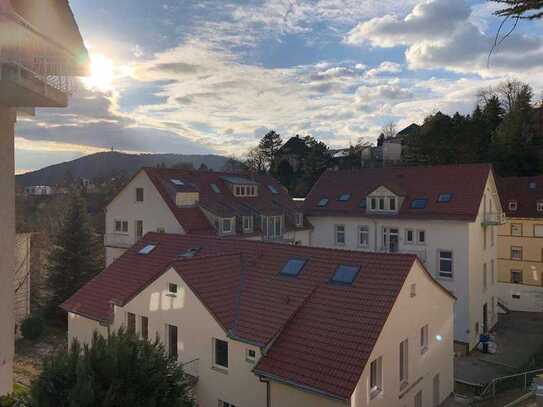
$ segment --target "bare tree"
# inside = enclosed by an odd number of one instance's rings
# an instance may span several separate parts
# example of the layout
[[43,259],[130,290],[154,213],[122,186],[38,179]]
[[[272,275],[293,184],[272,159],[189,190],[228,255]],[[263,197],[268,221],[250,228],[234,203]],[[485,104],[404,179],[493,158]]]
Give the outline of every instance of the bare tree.
[[381,132],[384,136],[385,140],[388,139],[392,138],[398,134],[396,123],[390,122],[388,123],[382,127]]
[[504,7],[496,12],[496,15],[503,17],[509,17],[525,19],[539,19],[543,18],[543,0],[491,0],[504,5]]

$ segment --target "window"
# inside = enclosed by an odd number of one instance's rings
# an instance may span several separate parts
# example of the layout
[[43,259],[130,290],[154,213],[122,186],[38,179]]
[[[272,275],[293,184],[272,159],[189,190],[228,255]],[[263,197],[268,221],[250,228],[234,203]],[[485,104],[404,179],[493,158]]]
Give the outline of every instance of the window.
[[280,239],[283,235],[282,231],[283,225],[283,220],[282,216],[262,216],[262,230],[264,238],[270,240]]
[[508,202],[508,207],[510,211],[516,211],[517,209],[517,202],[516,200],[512,200]]
[[213,339],[214,345],[214,365],[220,367],[228,369],[228,342],[218,339]]
[[128,221],[115,220],[115,232],[120,233],[128,233]]
[[511,223],[511,235],[514,236],[522,236],[522,224]]
[[389,210],[394,211],[396,210],[396,198],[389,198]]
[[371,198],[370,203],[370,207],[372,210],[376,210],[377,208],[377,199],[375,198]]
[[156,231],[158,232],[156,233],[165,233],[165,228],[161,227],[158,227]]
[[359,246],[362,247],[369,247],[369,229],[367,225],[361,225],[363,226],[359,226]]
[[194,247],[190,248],[177,254],[177,258],[191,258],[198,254],[201,249],[201,247]]
[[423,230],[418,230],[417,233],[417,243],[420,244],[425,244],[426,240],[425,231]]
[[168,293],[171,294],[176,295],[178,292],[178,285],[173,283],[169,283],[168,288]]
[[535,224],[537,225],[534,225],[534,237],[543,237],[543,225],[539,224]]
[[410,204],[411,209],[422,209],[426,208],[427,203],[428,199],[424,198],[418,198],[411,201],[411,206]]
[[522,249],[522,247],[518,246],[512,246],[511,249],[511,259],[514,260],[522,260],[523,256]]
[[144,189],[142,188],[136,188],[136,202],[143,202],[144,200]]
[[232,231],[232,219],[230,218],[223,218],[221,222],[221,232],[226,234],[227,233],[231,233]]
[[251,216],[243,216],[243,231],[246,233],[251,233],[253,230],[253,217]]
[[414,231],[411,229],[406,229],[405,234],[406,234],[405,237],[406,243],[414,243]]
[[400,343],[399,352],[399,373],[400,383],[406,383],[408,380],[408,340],[406,339]]
[[543,201],[538,201],[537,204],[537,211],[539,212],[543,212]]
[[247,349],[246,352],[246,361],[250,363],[255,363],[256,359],[256,351],[252,349]]
[[221,191],[217,185],[213,183],[211,185],[210,183],[210,188],[211,188],[213,192],[217,193],[221,193]]
[[367,205],[367,203],[366,199],[362,199],[359,204],[359,208],[364,209],[366,209]]
[[179,186],[183,186],[185,185],[184,182],[178,179],[171,179],[171,181],[174,185]]
[[268,188],[272,194],[279,194],[278,190],[276,189],[278,188],[274,188],[276,187],[272,185],[268,185]]
[[141,316],[140,321],[141,327],[140,332],[141,330],[141,337],[144,339],[148,339],[148,318],[144,316]]
[[280,274],[286,276],[298,276],[303,268],[307,260],[303,259],[290,259],[281,270]]
[[379,198],[379,210],[385,210],[385,199],[383,198]]
[[295,220],[297,228],[298,227],[302,227],[304,223],[304,217],[303,213],[299,212],[298,211],[295,215]]
[[346,238],[345,225],[336,225],[335,228],[335,244],[338,245],[342,245],[342,246],[346,244]]
[[328,205],[329,199],[327,198],[323,198],[318,202],[317,206],[322,207],[326,207]]
[[220,400],[218,402],[218,407],[237,407],[234,404],[230,403]]
[[168,354],[170,358],[177,360],[178,358],[178,330],[177,326],[169,325],[167,325],[167,339],[168,345],[167,343]]
[[418,392],[417,392],[414,398],[414,407],[423,407],[423,401],[422,394],[422,390]]
[[335,283],[348,284],[352,284],[360,270],[360,267],[352,266],[341,265],[337,267],[337,268],[331,281]]
[[443,250],[439,250],[438,254],[439,268],[438,267],[440,277],[453,278],[453,255],[451,251]]
[[437,203],[449,203],[452,199],[453,194],[451,193],[442,193],[438,195]]
[[339,196],[338,201],[342,202],[346,202],[350,200],[351,196],[351,194],[349,193],[344,193]]
[[486,291],[487,289],[488,284],[487,279],[487,265],[485,262],[483,265],[483,290]]
[[373,398],[382,392],[382,356],[370,363],[370,377],[369,388],[370,398]]
[[416,297],[416,283],[412,283],[410,286],[410,297],[412,298]]
[[136,223],[136,239],[138,240],[142,238],[143,236],[143,220],[137,220]]
[[233,189],[234,195],[234,196],[239,197],[253,197],[257,196],[257,190],[256,186],[252,185],[235,185]]
[[143,255],[147,255],[153,251],[156,247],[156,245],[150,244],[147,245],[143,247],[143,248],[139,250],[138,254]]
[[511,270],[511,283],[516,284],[522,284],[523,282],[523,275],[522,270]]
[[429,333],[428,335],[429,329],[427,324],[420,329],[420,342],[421,354],[424,354],[428,349],[428,343]]
[[136,332],[136,318],[135,314],[128,312],[127,311],[126,318],[126,325],[127,333],[134,335]]
[[495,263],[493,258],[491,261],[491,283],[493,286],[496,282],[495,275]]
[[535,190],[536,188],[536,183],[534,182],[530,182],[528,186],[529,188],[529,190]]

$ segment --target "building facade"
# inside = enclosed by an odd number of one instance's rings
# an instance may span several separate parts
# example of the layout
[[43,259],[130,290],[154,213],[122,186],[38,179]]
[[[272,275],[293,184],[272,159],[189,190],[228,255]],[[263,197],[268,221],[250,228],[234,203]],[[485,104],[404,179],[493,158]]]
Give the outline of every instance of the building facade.
[[432,406],[441,404],[453,392],[453,296],[433,279],[414,255],[378,254],[274,244],[245,240],[189,235],[150,233],[65,303],[63,307],[69,314],[69,338],[89,343],[95,330],[103,335],[122,326],[146,339],[160,338],[170,355],[176,358],[196,381],[195,392],[200,406],[262,406],[398,406],[409,405]]
[[498,285],[500,302],[505,309],[517,311],[538,312],[543,312],[543,177],[510,177],[499,179],[498,184],[503,207],[507,215],[507,222],[498,229]]
[[43,0],[38,2],[31,0],[0,0],[0,197],[0,215],[3,219],[0,231],[0,303],[0,346],[0,396],[12,390],[12,374],[14,347],[14,303],[13,288],[15,260],[15,233],[14,128],[18,111],[33,112],[34,107],[65,107],[68,101],[69,83],[68,76],[77,76],[85,73],[88,56],[74,18],[67,1]]
[[453,166],[367,169],[356,171],[330,171],[324,174],[314,187],[304,202],[304,212],[313,226],[309,242],[313,246],[377,252],[395,252],[416,254],[438,282],[455,294],[458,300],[455,306],[455,339],[460,348],[471,350],[478,343],[480,334],[490,331],[497,321],[496,275],[497,229],[503,218],[492,169],[489,165]]
[[277,242],[307,245],[310,227],[303,213],[292,200],[286,190],[274,179],[268,176],[240,177],[225,173],[206,171],[192,171],[168,169],[144,168],[136,174],[127,185],[106,208],[106,232],[105,236],[106,264],[109,265],[148,232],[159,232],[183,234],[200,234],[263,240],[272,240]]

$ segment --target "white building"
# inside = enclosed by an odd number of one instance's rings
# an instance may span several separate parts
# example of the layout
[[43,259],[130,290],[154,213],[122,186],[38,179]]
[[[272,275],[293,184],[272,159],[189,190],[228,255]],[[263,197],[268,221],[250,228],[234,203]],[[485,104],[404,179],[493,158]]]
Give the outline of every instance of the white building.
[[310,227],[299,208],[291,199],[286,189],[273,178],[266,176],[242,177],[224,173],[208,171],[192,171],[172,169],[142,168],[106,208],[106,232],[105,236],[106,264],[110,264],[148,232],[160,232],[186,234],[202,234],[228,237],[239,236],[249,239],[271,240],[286,243],[307,244]]
[[438,406],[453,392],[453,311],[454,297],[431,277],[415,255],[379,254],[275,244],[247,240],[187,235],[150,233],[66,302],[63,307],[69,314],[69,340],[77,338],[84,343],[90,343],[94,330],[104,335],[123,326],[130,331],[152,340],[158,336],[171,356],[183,364],[185,371],[196,379],[195,393],[201,407],[231,406],[272,407],[366,407]]
[[24,192],[26,195],[37,196],[48,196],[53,194],[53,188],[49,186],[41,185],[43,186],[28,186],[24,188]]
[[471,350],[478,343],[480,334],[490,331],[497,321],[497,315],[495,287],[497,269],[496,258],[496,226],[503,223],[501,203],[498,197],[493,170],[489,164],[426,167],[368,169],[353,171],[329,171],[324,173],[305,200],[303,210],[313,227],[310,238],[311,246],[340,248],[365,251],[414,253],[418,256],[435,278],[458,298],[455,308],[455,339],[459,350],[467,348]]

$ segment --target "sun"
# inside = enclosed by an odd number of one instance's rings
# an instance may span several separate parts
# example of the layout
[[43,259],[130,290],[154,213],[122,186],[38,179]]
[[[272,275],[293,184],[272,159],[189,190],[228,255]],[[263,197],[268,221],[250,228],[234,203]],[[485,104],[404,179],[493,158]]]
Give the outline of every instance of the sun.
[[113,61],[102,54],[91,54],[90,57],[91,62],[90,65],[90,76],[83,79],[84,85],[89,89],[104,92],[112,91],[114,87],[114,65]]

